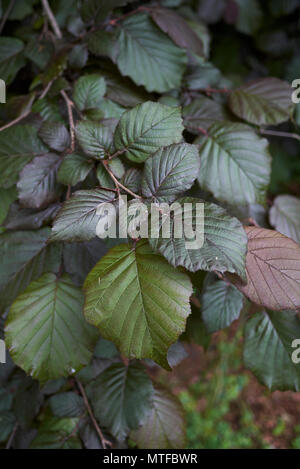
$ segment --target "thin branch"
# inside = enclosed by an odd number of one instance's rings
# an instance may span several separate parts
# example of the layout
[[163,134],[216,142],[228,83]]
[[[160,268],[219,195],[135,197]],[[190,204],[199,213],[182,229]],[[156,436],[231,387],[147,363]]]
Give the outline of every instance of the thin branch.
[[102,162],[104,167],[114,182],[116,186],[117,187],[121,188],[126,192],[133,196],[133,197],[138,199],[142,199],[142,197],[136,194],[127,188],[122,184],[118,181],[118,179],[114,176],[113,172],[109,169],[107,160],[103,160]]
[[124,148],[124,149],[116,151],[116,152],[108,157],[109,161],[110,160],[126,152],[126,148]]
[[252,225],[256,227],[260,228],[260,226],[256,221],[254,218],[251,217],[246,220]]
[[206,88],[198,91],[206,92],[205,93],[209,96],[214,93],[225,93],[223,94],[231,93],[231,90],[230,90],[226,88],[220,88],[220,89],[208,87]]
[[41,94],[39,98],[39,99],[43,99],[46,96],[52,85],[54,80],[51,80],[47,85]]
[[48,17],[54,32],[56,36],[60,39],[62,39],[62,34],[58,24],[52,11],[49,5],[48,0],[41,0],[46,14]]
[[194,295],[193,294],[190,298],[190,302],[196,306],[197,308],[201,308],[201,304],[198,298]]
[[293,133],[279,131],[264,129],[260,128],[260,133],[262,134],[275,136],[282,137],[292,138],[296,139],[300,141],[300,135]]
[[67,188],[66,200],[69,200],[71,195],[71,185],[69,184]]
[[115,26],[118,22],[123,20],[139,12],[144,11],[149,11],[150,9],[144,6],[141,6],[117,18],[113,19],[108,22],[108,24]]
[[10,436],[6,445],[6,449],[10,449],[11,446],[15,436],[16,432],[18,428],[18,423],[16,423],[14,427]]
[[73,102],[70,99],[64,90],[60,90],[62,91],[60,92],[64,99],[67,107],[68,113],[69,122],[71,138],[71,144],[70,149],[72,153],[75,149],[75,127],[74,123],[72,107],[74,106]]
[[1,34],[3,29],[10,14],[14,6],[15,2],[15,0],[10,0],[10,2],[3,16],[0,26],[0,34]]
[[94,415],[83,386],[79,380],[75,377],[75,380],[81,394],[83,398],[85,406],[88,412],[93,424],[96,431],[100,439],[103,449],[107,449],[107,446],[111,446],[111,442],[105,439],[105,438],[98,424]]
[[16,124],[20,121],[26,117],[30,114],[31,110],[29,110],[23,113],[15,119],[10,122],[7,124],[6,124],[0,128],[0,132]]

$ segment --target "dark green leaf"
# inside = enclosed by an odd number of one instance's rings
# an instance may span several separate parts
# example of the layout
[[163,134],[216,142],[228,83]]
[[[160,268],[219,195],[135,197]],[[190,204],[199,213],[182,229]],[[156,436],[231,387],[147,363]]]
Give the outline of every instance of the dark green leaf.
[[202,316],[207,329],[210,333],[223,329],[230,325],[234,320],[238,319],[243,306],[243,294],[236,288],[228,282],[216,279],[214,276],[207,278],[202,295]]
[[97,419],[119,440],[123,441],[128,434],[130,430],[136,429],[145,419],[151,410],[153,390],[152,383],[141,364],[135,362],[126,367],[121,363],[112,365],[101,374],[92,385],[90,391],[92,403]]
[[38,156],[21,171],[20,175],[20,179],[17,185],[19,193],[19,198],[21,202],[25,207],[34,208],[42,208],[53,202],[59,198],[61,193],[62,187],[57,181],[57,175],[58,169],[61,163],[61,158],[57,155],[53,153],[49,153],[42,156]]
[[104,78],[95,74],[87,75],[79,78],[74,85],[73,98],[74,101],[79,110],[83,110],[95,107],[99,104],[106,91],[106,86]]
[[66,392],[60,393],[55,395],[51,397],[49,401],[50,407],[53,413],[57,417],[66,417],[70,418],[75,417],[80,417],[85,411],[85,406],[82,397],[74,392]]
[[67,275],[63,275],[59,280],[54,274],[45,274],[29,285],[23,294],[19,295],[10,309],[5,329],[7,345],[15,362],[29,374],[44,383],[49,380],[75,373],[90,360],[97,336],[95,329],[86,323],[82,311],[84,299],[80,289],[74,286]]
[[131,433],[131,437],[140,449],[180,449],[185,447],[185,423],[183,409],[177,398],[171,394],[165,389],[155,385],[155,390],[152,411],[145,423],[137,430]]
[[273,391],[276,390],[291,390],[299,392],[300,386],[300,367],[292,359],[292,355],[295,349],[292,348],[292,342],[300,337],[300,322],[298,317],[287,311],[278,312],[265,311],[256,313],[246,324],[245,333],[244,358],[245,366],[251,370],[263,384]]
[[42,125],[39,131],[39,135],[41,138],[50,148],[59,152],[62,152],[67,149],[70,143],[70,139],[69,134],[66,128],[63,124],[57,122],[45,121]]
[[147,91],[165,92],[180,86],[180,84],[185,67],[186,61],[186,55],[184,51],[175,46],[173,42],[163,33],[158,29],[147,15],[143,14],[137,14],[125,20],[121,25],[118,40],[118,49],[117,64],[122,74],[129,77],[138,85],[144,85]]
[[102,124],[91,121],[80,121],[76,127],[76,136],[78,140],[80,145],[85,153],[91,156],[96,159],[104,159],[105,154],[109,152],[111,148],[112,138],[112,133],[110,128]]
[[189,299],[192,292],[190,280],[187,275],[171,267],[160,255],[152,253],[148,244],[142,241],[137,246],[135,251],[125,244],[119,245],[109,251],[92,270],[85,281],[84,288],[86,296],[85,315],[88,321],[97,326],[105,339],[112,340],[128,358],[150,358],[166,368],[170,369],[166,357],[168,348],[176,341],[179,335],[185,328],[186,319],[190,312]]
[[19,173],[25,165],[31,161],[34,157],[43,155],[48,151],[37,135],[37,131],[34,127],[27,125],[17,125],[2,131],[0,134],[0,187],[9,188],[18,181]]
[[265,204],[266,190],[270,180],[271,166],[271,159],[268,150],[268,144],[267,140],[261,138],[248,126],[238,123],[220,122],[211,126],[207,137],[201,137],[200,142],[200,151],[201,168],[198,179],[202,189],[209,191],[219,200],[227,202],[232,205],[261,204]]
[[278,231],[283,234],[291,238],[300,244],[300,199],[292,196],[286,195],[279,195],[274,201],[274,203],[270,211],[270,222],[273,227]]
[[115,192],[96,189],[95,190],[79,191],[75,192],[71,198],[65,202],[54,223],[51,238],[54,241],[87,241],[96,237],[96,226],[101,216],[96,213],[100,204],[113,202],[115,199]]
[[146,161],[144,168],[142,184],[142,192],[144,197],[153,198],[154,200],[171,202],[175,200],[178,194],[182,193],[190,188],[197,177],[200,166],[200,162],[197,146],[183,143],[159,149],[153,156]]
[[275,125],[287,120],[292,116],[294,109],[294,105],[291,99],[292,89],[288,83],[276,78],[262,78],[248,83],[244,85],[232,92],[229,97],[229,105],[231,110],[240,118],[257,125]]
[[117,150],[126,150],[126,156],[131,160],[137,162],[143,162],[153,153],[161,147],[180,142],[182,138],[183,127],[179,108],[171,107],[149,101],[137,106],[133,109],[123,114],[117,127],[114,138],[114,143]]
[[0,305],[3,310],[28,286],[31,281],[36,279],[45,272],[58,272],[61,261],[61,246],[56,244],[50,245],[46,245],[51,232],[49,228],[43,228],[36,231],[20,231],[12,233],[7,233],[0,235],[0,289],[1,293],[0,300]]
[[58,171],[57,178],[59,182],[63,184],[68,185],[74,186],[85,179],[92,168],[94,164],[84,155],[79,154],[75,153],[71,153],[73,154],[66,155]]

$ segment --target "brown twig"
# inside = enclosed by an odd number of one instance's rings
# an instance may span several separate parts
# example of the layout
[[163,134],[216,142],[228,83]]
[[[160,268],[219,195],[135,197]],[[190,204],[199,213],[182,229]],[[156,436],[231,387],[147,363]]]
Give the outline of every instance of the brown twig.
[[40,99],[42,99],[46,96],[52,85],[54,80],[51,80],[47,85],[43,91],[42,92],[39,98]]
[[141,6],[137,8],[136,9],[117,18],[113,19],[109,21],[108,22],[109,25],[113,25],[113,26],[117,24],[118,22],[123,20],[130,16],[131,16],[139,12],[144,11],[149,11],[149,8],[148,8],[144,6]]
[[254,218],[250,217],[246,220],[250,223],[250,224],[256,227],[260,228],[259,224],[258,224]]
[[103,449],[107,449],[108,446],[111,446],[111,442],[105,438],[97,422],[90,405],[85,391],[83,386],[79,380],[75,377],[75,380],[81,394],[83,398],[85,406],[88,412],[93,424],[96,431],[100,439]]
[[31,110],[29,110],[23,113],[15,119],[10,122],[7,124],[6,124],[0,128],[0,132],[16,124],[20,121],[26,117],[30,114]]
[[10,2],[3,16],[0,26],[0,34],[1,34],[7,20],[14,6],[15,2],[15,0],[10,0]]
[[126,148],[124,148],[124,149],[116,151],[116,152],[108,157],[109,161],[110,160],[126,152]]
[[64,90],[60,90],[62,91],[60,92],[64,99],[67,107],[68,112],[69,124],[70,129],[71,141],[70,151],[73,152],[75,149],[75,127],[74,123],[72,107],[74,106],[73,102],[70,99]]
[[48,0],[41,0],[46,14],[48,17],[54,32],[56,36],[60,39],[62,39],[62,34],[58,24],[52,11],[49,5]]
[[116,186],[116,188],[121,188],[126,192],[133,196],[133,197],[138,199],[142,199],[142,197],[136,194],[129,189],[127,188],[121,183],[118,180],[114,175],[112,171],[109,169],[108,164],[108,160],[103,160],[102,163],[108,173],[114,182]]
[[262,134],[275,136],[282,137],[292,138],[296,139],[300,141],[300,135],[296,134],[297,133],[292,133],[279,131],[271,130],[260,128],[260,133]]
[[14,439],[16,432],[18,428],[18,424],[17,422],[14,426],[14,427],[10,436],[6,445],[5,449],[10,449],[12,443]]
[[193,294],[190,298],[190,302],[196,306],[197,308],[201,308],[201,304],[199,299],[194,295]]
[[220,88],[220,89],[208,87],[208,88],[205,89],[205,92],[209,95],[213,93],[229,93],[232,91],[226,88]]

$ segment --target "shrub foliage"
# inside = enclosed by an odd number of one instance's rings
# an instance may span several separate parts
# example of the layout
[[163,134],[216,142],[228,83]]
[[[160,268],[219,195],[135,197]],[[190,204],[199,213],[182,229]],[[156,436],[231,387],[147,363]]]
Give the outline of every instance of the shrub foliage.
[[[150,378],[152,367],[158,365],[170,371],[184,356],[183,340],[207,346],[208,334],[227,327],[241,315],[245,324],[244,363],[270,390],[300,390],[300,367],[291,361],[293,339],[300,337],[300,210],[299,111],[292,101],[291,80],[300,77],[298,22],[299,1],[183,0],[140,1],[124,0],[66,0],[13,2],[2,0],[0,6],[2,35],[0,39],[0,77],[7,85],[7,103],[0,106],[0,296],[1,330],[8,349],[6,365],[0,364],[0,445],[16,448],[90,448],[136,446],[142,448],[182,448],[186,444],[183,411],[177,398]],[[204,202],[204,245],[199,249],[189,249],[187,235],[164,237],[162,225],[156,237],[146,239],[100,239],[95,232],[101,216],[108,227],[114,221],[111,215],[98,209],[107,202],[118,207],[121,196],[126,194],[133,212],[137,203],[190,203],[189,218],[197,224],[196,202]]]

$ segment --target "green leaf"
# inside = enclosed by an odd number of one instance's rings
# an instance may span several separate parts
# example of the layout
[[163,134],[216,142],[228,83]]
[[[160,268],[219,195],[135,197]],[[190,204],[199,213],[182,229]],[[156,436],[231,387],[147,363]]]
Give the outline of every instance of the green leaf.
[[300,199],[289,195],[281,195],[275,198],[274,202],[269,214],[270,219],[270,223],[276,230],[285,235],[291,238],[300,244]]
[[25,165],[31,161],[36,156],[40,156],[46,153],[47,149],[38,137],[36,129],[29,125],[17,125],[4,130],[0,134],[0,187],[8,188],[15,184],[18,180],[19,173]]
[[115,185],[111,177],[106,170],[104,166],[103,166],[100,162],[97,167],[96,174],[98,180],[100,185],[102,188],[115,189]]
[[177,398],[171,394],[165,389],[156,385],[154,394],[152,411],[143,425],[137,430],[132,432],[130,436],[140,449],[179,449],[184,448],[186,444],[185,433],[185,422],[183,409]]
[[[181,335],[181,340],[193,343],[202,346],[206,352],[211,340],[211,336],[208,332],[206,327],[203,321],[201,313],[199,308],[192,304],[192,313],[188,318],[186,330],[182,336]],[[199,305],[200,308],[200,302]]]
[[141,188],[141,185],[142,175],[141,171],[135,168],[131,168],[127,170],[122,179],[121,182],[123,185],[135,193],[139,193]]
[[135,0],[110,0],[108,3],[107,0],[86,0],[82,6],[82,15],[84,20],[88,22],[88,21],[92,21],[96,23],[100,23],[105,20],[109,13],[114,9],[118,7],[124,6],[129,3]]
[[97,107],[100,103],[106,91],[106,84],[104,78],[96,74],[92,74],[81,77],[75,82],[73,94],[73,99],[77,108],[81,111],[91,108]]
[[68,147],[70,143],[70,137],[68,132],[65,126],[61,123],[57,122],[45,121],[42,125],[39,131],[39,136],[50,148],[59,152],[65,151]]
[[237,18],[236,25],[237,30],[245,34],[253,35],[261,26],[263,18],[263,13],[259,1],[255,0],[234,0],[237,5],[238,9],[238,14]]
[[231,324],[234,320],[238,319],[243,306],[243,294],[235,287],[228,282],[217,280],[215,276],[213,275],[207,278],[202,294],[202,317],[209,333],[211,333],[225,328]]
[[195,53],[201,56],[203,55],[203,46],[202,42],[195,32],[190,28],[188,24],[182,16],[174,11],[169,9],[156,7],[150,9],[150,14],[152,18],[162,31],[168,34],[175,44],[179,46]]
[[251,227],[244,227],[248,237],[248,251],[246,259],[246,265],[247,283],[243,284],[237,279],[230,277],[234,284],[253,302],[276,311],[284,309],[295,310],[300,310],[300,246],[289,238],[275,231],[261,228]]
[[96,238],[88,242],[72,243],[65,243],[63,249],[63,259],[65,271],[70,274],[72,280],[75,284],[82,285],[87,275],[104,254],[108,251],[108,248],[103,240]]
[[[247,250],[247,237],[239,220],[236,218],[229,216],[225,209],[212,203],[206,202],[200,199],[186,197],[177,200],[178,206],[175,206],[174,216],[170,218],[166,216],[160,225],[159,238],[152,236],[149,240],[151,246],[155,251],[159,251],[168,261],[174,267],[182,266],[192,272],[199,270],[226,272],[234,272],[245,279],[245,258]],[[192,225],[193,230],[201,235],[202,230],[203,216],[201,212],[197,214],[196,209],[198,203],[204,203],[204,242],[203,247],[194,249],[187,244],[192,241],[184,235],[184,231],[182,237],[175,237],[174,228],[174,219],[188,223]],[[163,228],[168,226],[170,223],[170,237],[163,237]],[[182,207],[185,203],[190,204],[185,207],[185,213]]]
[[20,292],[24,291],[31,281],[36,279],[45,272],[58,272],[61,261],[61,246],[56,244],[50,245],[47,244],[51,230],[48,228],[44,228],[34,231],[20,231],[12,233],[5,233],[0,236],[0,306],[3,310],[10,305]]
[[256,125],[274,125],[279,124],[291,118],[295,107],[291,99],[292,89],[288,82],[283,81],[276,78],[262,78],[250,82],[233,91],[229,96],[229,105],[232,112],[242,119]]
[[199,0],[198,5],[197,12],[200,18],[202,18],[205,22],[209,24],[212,23],[216,23],[221,20],[222,17],[225,11],[226,4],[226,0]]
[[40,426],[37,435],[30,445],[30,449],[81,449],[81,443],[76,433],[76,429],[78,425],[78,418],[63,418],[51,417],[44,420]]
[[59,122],[63,122],[63,120],[60,114],[58,104],[52,100],[50,100],[46,98],[42,98],[33,103],[32,110],[32,112],[39,113],[43,120],[49,120],[53,122],[57,121]]
[[13,430],[16,420],[14,414],[10,411],[4,411],[0,412],[0,442],[4,442],[8,439],[10,435]]
[[12,186],[11,188],[7,189],[1,189],[0,187],[0,198],[1,202],[0,209],[0,225],[3,223],[7,216],[10,207],[13,201],[14,202],[17,198],[17,194],[16,187]]
[[184,79],[184,83],[188,89],[195,90],[199,90],[212,87],[214,86],[218,86],[222,76],[220,70],[213,65],[212,63],[208,62],[204,62],[199,60],[194,63],[189,64]]
[[290,312],[286,311],[266,311],[257,313],[250,318],[246,324],[245,330],[244,357],[245,366],[251,370],[259,380],[271,390],[291,390],[299,392],[300,388],[300,370],[299,365],[293,363],[292,356],[295,349],[292,348],[292,342],[300,337],[300,322],[298,317]]
[[293,11],[299,7],[299,3],[298,0],[269,0],[268,2],[268,6],[272,14],[276,17],[285,16],[283,15],[288,15],[293,12]]
[[117,47],[115,35],[114,33],[109,31],[100,30],[96,31],[89,35],[88,41],[88,45],[89,51],[93,54],[97,56],[107,56],[114,60],[116,56],[117,52]]
[[14,79],[19,70],[26,64],[23,58],[21,53],[23,50],[24,46],[23,42],[19,39],[12,37],[0,37],[0,73],[1,79],[5,81],[6,85],[9,85]]
[[122,161],[117,157],[115,157],[110,161],[108,163],[108,167],[117,178],[120,179],[124,176],[125,172],[125,168]]
[[153,156],[146,161],[144,168],[142,184],[142,192],[144,197],[152,198],[159,201],[166,201],[171,202],[175,200],[177,195],[189,189],[197,177],[200,166],[200,162],[197,147],[186,143],[182,143],[159,149]]
[[80,121],[76,126],[76,136],[78,140],[81,147],[86,154],[91,156],[96,159],[103,159],[106,153],[110,151],[112,140],[112,133],[110,127],[102,124],[91,121]]
[[96,237],[96,226],[101,216],[96,213],[100,204],[113,202],[115,198],[115,192],[103,190],[95,189],[94,190],[80,191],[75,192],[71,198],[65,202],[54,222],[52,231],[51,240],[56,241],[87,241]]
[[83,415],[85,411],[85,406],[82,397],[74,392],[65,392],[54,395],[50,398],[49,403],[53,414],[57,417],[67,417],[71,418],[75,417],[79,417]]
[[[48,41],[39,40],[38,37],[34,37],[28,42],[24,51],[24,55],[29,59],[41,70],[45,69],[52,55],[54,49],[52,44]],[[38,47],[36,46],[38,41]]]
[[174,88],[180,87],[182,76],[185,70],[186,58],[185,51],[175,46],[171,40],[155,26],[151,19],[145,14],[136,14],[123,21],[119,30],[118,43],[118,51],[117,64],[122,75],[129,76],[136,84],[145,86],[146,90],[150,92],[154,91],[162,93],[170,90]]
[[62,186],[57,182],[56,178],[58,169],[61,163],[61,158],[57,155],[53,153],[49,153],[42,156],[38,156],[21,171],[19,181],[17,185],[19,193],[19,198],[21,202],[25,207],[34,208],[42,208],[55,201],[60,197]]
[[95,329],[86,323],[82,311],[84,299],[80,289],[74,286],[68,276],[64,275],[59,279],[53,274],[47,273],[29,285],[23,294],[19,295],[10,309],[5,328],[6,343],[15,363],[26,371],[30,375],[44,383],[48,380],[70,375],[77,371],[89,362],[97,336]]
[[140,242],[134,250],[125,244],[119,245],[109,251],[92,270],[85,281],[84,288],[86,297],[85,310],[85,316],[87,320],[98,327],[103,337],[108,340],[112,340],[128,358],[151,358],[166,369],[170,369],[167,360],[167,351],[171,344],[175,342],[185,327],[186,319],[190,312],[189,299],[192,292],[191,284],[187,275],[171,267],[160,255],[153,253],[146,242]]
[[60,203],[56,203],[49,206],[41,211],[34,209],[25,208],[16,203],[10,207],[9,213],[5,221],[5,228],[9,230],[33,230],[41,227],[48,224],[53,220],[60,208]]
[[27,429],[31,427],[32,422],[39,412],[40,408],[43,403],[43,397],[40,391],[38,382],[34,380],[29,377],[25,376],[25,378],[22,377],[21,383],[19,384],[14,401],[14,412],[18,422],[23,429]]
[[169,145],[173,143],[179,143],[182,139],[182,133],[183,129],[180,108],[169,107],[161,104],[148,101],[139,105],[123,114],[117,127],[114,138],[114,144],[117,150],[126,150],[126,156],[131,160],[135,162],[143,162],[153,153],[163,146]]
[[207,130],[211,125],[217,121],[224,120],[226,117],[224,110],[221,104],[215,101],[204,96],[200,96],[194,100],[188,105],[183,108],[184,126],[192,133],[199,135],[200,128]]
[[88,52],[87,45],[85,44],[78,44],[74,46],[73,47],[69,55],[68,60],[69,63],[71,68],[78,69],[84,68],[86,64],[88,59]]
[[261,138],[248,126],[238,123],[221,122],[212,125],[209,130],[208,136],[200,139],[200,151],[201,168],[198,180],[202,188],[212,193],[218,200],[226,202],[233,205],[260,204],[265,204],[266,190],[269,183],[271,170],[271,158],[268,151],[268,144],[267,140]]
[[149,99],[149,94],[141,87],[136,86],[129,78],[123,77],[116,72],[104,71],[103,75],[105,78],[107,85],[107,97],[113,101],[123,106],[128,107],[132,107]]
[[73,154],[66,155],[58,171],[57,178],[59,182],[63,184],[68,185],[74,186],[85,179],[93,166],[92,162],[88,160],[86,156],[76,153],[71,153]]
[[115,436],[118,440],[123,441],[131,430],[136,429],[145,419],[151,410],[153,390],[152,383],[143,366],[140,363],[134,362],[127,367],[121,363],[113,364],[102,373],[98,377],[91,386],[89,393],[91,396],[91,400],[97,420]]

